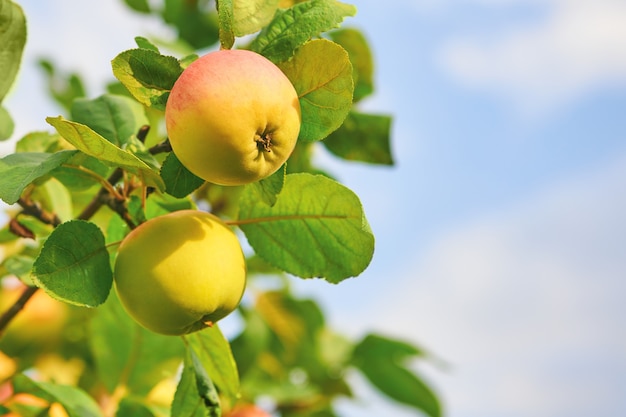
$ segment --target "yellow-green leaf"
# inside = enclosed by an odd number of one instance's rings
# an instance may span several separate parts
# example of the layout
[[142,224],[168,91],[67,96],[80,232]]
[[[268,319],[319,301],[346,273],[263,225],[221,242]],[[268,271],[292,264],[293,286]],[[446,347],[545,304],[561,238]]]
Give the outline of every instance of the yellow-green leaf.
[[219,37],[221,49],[231,49],[234,44],[235,35],[233,25],[234,25],[233,18],[233,0],[217,0],[217,4],[219,28]]
[[234,20],[233,25],[236,36],[242,36],[254,33],[260,30],[268,24],[272,19],[278,7],[279,0],[239,0],[234,3],[234,8],[233,12]]
[[374,60],[368,43],[362,32],[353,28],[347,28],[331,32],[330,38],[342,46],[348,53],[353,66],[353,76],[355,85],[354,94],[354,102],[358,101],[371,94],[374,89],[373,81],[374,65]]
[[0,102],[3,100],[12,84],[18,71],[26,39],[26,21],[21,7],[9,0],[0,0],[0,75]]
[[322,277],[332,283],[337,283],[347,278],[359,275],[370,263],[374,250],[374,238],[357,195],[344,186],[324,176],[304,173],[286,175],[284,185],[273,206],[261,203],[263,189],[256,183],[246,186],[240,200],[239,226],[244,232],[250,245],[259,256],[272,265],[284,271],[303,278]]
[[114,166],[118,166],[140,177],[145,181],[146,185],[154,187],[162,191],[165,187],[160,175],[135,155],[116,146],[98,134],[89,127],[82,124],[66,120],[61,116],[56,117],[49,117],[45,120],[55,128],[60,135],[82,152]]
[[351,109],[354,88],[351,64],[347,52],[339,45],[330,41],[321,39],[311,41],[302,46],[291,60],[278,65],[294,85],[300,99],[302,115],[302,122],[299,139],[306,142],[320,141],[340,127]]

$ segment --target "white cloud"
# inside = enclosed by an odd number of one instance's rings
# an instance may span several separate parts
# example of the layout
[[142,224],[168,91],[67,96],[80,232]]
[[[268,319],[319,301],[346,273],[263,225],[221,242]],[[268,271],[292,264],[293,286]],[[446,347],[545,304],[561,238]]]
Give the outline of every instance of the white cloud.
[[[590,92],[619,85],[626,85],[626,2],[619,0],[555,0],[540,2],[533,0],[513,0],[505,3],[536,3],[537,7],[545,8],[547,16],[540,21],[529,23],[496,33],[491,33],[487,39],[469,36],[451,38],[443,45],[439,59],[446,71],[465,84],[510,98],[525,111],[540,111],[571,102]],[[480,0],[483,5],[496,5],[492,0]]]
[[377,328],[421,342],[452,365],[449,372],[427,368],[425,372],[435,380],[448,407],[448,416],[573,417],[595,415],[624,415],[626,409],[623,388],[626,384],[626,304],[622,301],[626,290],[626,221],[623,216],[626,211],[626,153],[614,163],[587,176],[556,184],[520,206],[485,219],[441,239],[430,251],[393,274],[405,276],[378,305],[369,306],[372,311],[384,312],[377,324]]

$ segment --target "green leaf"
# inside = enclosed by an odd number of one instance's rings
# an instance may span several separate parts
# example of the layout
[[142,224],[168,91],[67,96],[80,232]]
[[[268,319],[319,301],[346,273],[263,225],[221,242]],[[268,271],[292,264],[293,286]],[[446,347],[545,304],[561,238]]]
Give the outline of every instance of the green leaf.
[[84,191],[100,183],[100,179],[106,178],[111,170],[111,168],[96,158],[79,152],[69,159],[61,166],[52,171],[51,175],[60,181],[72,191]]
[[277,197],[280,193],[284,185],[286,173],[286,165],[283,165],[279,170],[270,176],[259,181],[258,184],[260,190],[260,194],[263,201],[270,206],[272,206],[276,203]]
[[18,72],[24,47],[26,40],[26,20],[21,7],[9,0],[0,0],[0,43],[2,49],[0,53],[0,85],[0,102],[3,101],[15,79]]
[[265,352],[269,351],[272,338],[272,333],[269,327],[264,321],[256,308],[247,308],[240,305],[239,310],[242,318],[245,322],[241,333],[231,341],[231,346],[237,365],[240,374],[243,381],[247,380],[247,375],[258,363],[258,357]]
[[27,393],[46,400],[50,402],[58,402],[63,406],[69,417],[102,417],[103,415],[94,399],[81,389],[73,386],[56,384],[49,382],[35,381],[23,374],[17,374],[13,379],[13,385],[14,393]]
[[0,159],[0,197],[6,204],[13,204],[17,202],[24,189],[34,181],[50,172],[61,165],[77,152],[75,151],[61,151],[53,154],[45,153],[14,153]]
[[82,80],[75,72],[67,75],[63,74],[59,74],[53,64],[48,60],[42,58],[39,62],[40,67],[44,70],[47,76],[48,90],[52,98],[65,109],[69,110],[74,100],[77,98],[85,96],[85,89]]
[[14,129],[14,123],[12,118],[9,113],[4,107],[0,105],[0,141],[3,141],[9,139],[13,133]]
[[158,53],[160,52],[157,46],[150,42],[147,38],[139,36],[136,36],[134,39],[137,45],[140,49],[146,49],[151,50]]
[[44,244],[39,255],[35,261],[33,269],[33,278],[36,283],[54,298],[75,305],[91,307],[98,306],[106,300],[112,285],[112,274],[109,255],[105,246],[105,239],[97,225],[86,221],[75,220],[61,224],[55,228]]
[[74,216],[72,198],[69,191],[58,179],[51,177],[41,184],[39,182],[31,195],[31,199],[42,204],[42,206],[50,212],[55,214],[62,222],[71,220]]
[[200,397],[202,398],[204,405],[208,410],[209,416],[214,416],[219,417],[221,414],[221,409],[219,397],[216,389],[212,381],[199,358],[190,346],[188,349],[188,354],[195,377],[197,390]]
[[158,173],[151,168],[144,162],[131,153],[121,149],[105,139],[90,128],[82,124],[66,120],[61,116],[55,117],[49,117],[45,120],[57,130],[59,134],[78,149],[88,155],[95,157],[104,162],[121,167],[142,178],[148,186],[152,186],[160,190],[164,190],[164,185],[162,180]]
[[71,114],[73,121],[80,123],[89,127],[98,134],[117,146],[121,147],[126,144],[138,131],[141,126],[149,124],[144,108],[136,101],[127,97],[116,95],[103,95],[93,100],[85,99],[78,99],[74,101],[71,110]]
[[179,417],[194,417],[219,416],[220,408],[215,388],[202,366],[198,358],[190,346],[185,357],[181,378],[177,387],[171,409],[171,415]]
[[170,152],[163,163],[161,169],[160,174],[165,184],[165,191],[174,197],[181,198],[186,196],[204,184],[204,180],[189,171],[178,159],[173,152]]
[[236,364],[231,351],[228,341],[224,336],[216,324],[211,327],[185,336],[185,338],[198,357],[198,359],[219,390],[221,394],[227,398],[233,405],[237,399],[239,394],[239,379]]
[[353,76],[355,85],[354,94],[354,101],[356,102],[371,94],[374,89],[373,79],[374,65],[374,60],[367,41],[360,30],[349,28],[347,29],[339,29],[330,33],[330,38],[335,42],[339,44],[348,52],[353,68]]
[[372,258],[374,249],[374,238],[367,221],[358,197],[346,187],[324,176],[302,173],[286,175],[283,189],[273,207],[257,203],[261,199],[259,186],[255,184],[248,185],[241,196],[239,218],[237,223],[244,232],[251,246],[258,255],[269,263],[289,273],[303,278],[322,277],[332,283],[337,283],[346,278],[359,275],[369,264]]
[[290,61],[278,65],[294,85],[300,99],[302,122],[298,140],[309,142],[321,140],[341,126],[352,106],[353,87],[352,68],[347,52],[339,45],[331,41],[319,39],[311,41],[301,47]]
[[392,165],[394,164],[391,152],[390,140],[391,118],[388,116],[351,112],[346,119],[341,127],[330,135],[322,142],[327,149],[335,155],[344,159],[386,165]]
[[219,30],[219,36],[221,47],[221,49],[231,49],[234,44],[235,36],[233,26],[233,0],[217,0],[216,3],[218,12]]
[[158,414],[155,414],[147,405],[142,402],[140,398],[128,397],[124,397],[120,402],[118,408],[116,412],[116,417],[158,417]]
[[148,1],[149,0],[124,0],[127,6],[136,11],[142,13],[150,13],[150,7]]
[[218,19],[213,7],[207,8],[207,1],[193,1],[165,0],[162,15],[165,22],[175,27],[178,31],[179,38],[188,43],[194,50],[204,49],[214,44],[218,41]]
[[34,261],[32,257],[19,254],[20,255],[14,255],[5,259],[2,265],[6,268],[7,272],[16,276],[23,282],[27,285],[33,285],[30,275],[33,267]]
[[441,407],[436,396],[428,386],[416,375],[406,368],[406,363],[409,359],[424,355],[421,350],[405,342],[390,339],[377,335],[369,334],[355,348],[353,354],[353,363],[368,379],[376,388],[389,397],[397,401],[415,408],[432,417],[438,417],[442,415]]
[[234,20],[233,24],[234,30],[236,36],[242,36],[254,33],[260,30],[270,23],[278,8],[279,0],[241,0],[235,2],[233,12]]
[[171,56],[165,56],[149,49],[133,49],[122,52],[111,61],[114,75],[141,104],[163,110],[171,89],[182,72],[182,68],[179,61]]
[[[279,10],[268,26],[263,29],[259,35],[255,38],[250,46],[252,50],[261,54],[276,63],[285,61],[292,57],[295,51],[310,39],[318,36],[322,33],[338,27],[345,17],[355,15],[357,10],[354,6],[345,4],[335,0],[313,0],[297,4],[286,10]],[[329,59],[322,62],[327,63],[333,62]]]
[[89,345],[95,364],[99,379],[104,385],[108,392],[112,393],[118,385],[124,384],[131,393],[140,396],[146,396],[157,383],[163,379],[175,376],[184,353],[184,345],[180,339],[157,334],[145,329],[138,324],[126,313],[115,292],[112,292],[105,303],[98,310],[98,314],[90,321],[89,334]]
[[52,133],[45,131],[38,131],[29,133],[20,139],[16,144],[15,152],[36,152],[53,153],[58,147],[61,137],[56,133]]

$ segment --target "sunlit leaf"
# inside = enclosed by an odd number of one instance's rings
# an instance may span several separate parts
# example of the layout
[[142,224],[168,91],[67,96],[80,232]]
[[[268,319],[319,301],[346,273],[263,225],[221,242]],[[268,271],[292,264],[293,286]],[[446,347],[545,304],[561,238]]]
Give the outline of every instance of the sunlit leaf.
[[274,206],[257,203],[261,199],[259,185],[253,184],[246,187],[240,199],[240,211],[237,223],[244,232],[250,244],[257,254],[269,263],[287,272],[303,278],[322,277],[335,284],[346,278],[359,275],[368,265],[372,258],[374,249],[374,237],[370,229],[358,197],[346,187],[324,176],[302,173],[286,175],[284,186]]
[[268,24],[272,19],[277,10],[278,6],[279,0],[239,0],[234,3],[234,11],[233,9],[234,20],[233,24],[234,30],[236,36],[242,36],[254,33],[260,30]]
[[67,413],[69,417],[104,417],[96,401],[80,388],[67,385],[56,384],[51,382],[35,381],[23,374],[17,374],[13,379],[13,387],[14,393],[23,393],[30,394],[50,402],[57,402],[61,404]]
[[121,147],[127,143],[132,136],[135,136],[141,126],[149,124],[143,107],[136,101],[127,97],[116,95],[103,95],[93,100],[85,99],[78,99],[74,101],[71,110],[72,121],[88,126],[98,134],[117,146]]
[[322,142],[327,149],[334,154],[344,159],[386,165],[393,165],[393,158],[391,152],[390,138],[391,120],[390,116],[351,112],[339,129],[332,133]]
[[45,118],[47,122],[57,129],[59,134],[79,150],[102,161],[121,167],[139,176],[145,180],[147,185],[155,187],[161,190],[165,188],[162,180],[158,173],[151,168],[144,162],[131,153],[121,149],[105,139],[90,128],[82,124],[66,120],[62,116]]
[[141,104],[163,110],[171,89],[174,83],[182,72],[182,68],[178,60],[171,56],[164,56],[152,50],[139,48],[125,51],[116,56],[112,61],[113,74]]
[[354,16],[356,12],[356,7],[333,0],[312,0],[297,4],[286,10],[279,10],[271,21],[254,40],[250,46],[252,50],[265,56],[273,62],[282,62],[288,60],[298,48],[312,38],[318,36],[322,33],[339,26],[345,17]]
[[151,50],[158,53],[160,52],[158,47],[151,42],[146,38],[141,36],[137,36],[134,38],[135,42],[139,48]]
[[14,81],[18,72],[24,47],[26,40],[26,21],[21,7],[15,3],[9,0],[0,0],[0,43],[1,47],[0,60],[0,92],[0,102],[2,102]]
[[220,38],[221,49],[231,49],[234,43],[235,36],[233,26],[233,0],[216,0],[217,5],[219,26],[219,40]]
[[27,152],[10,154],[0,160],[0,197],[6,204],[13,204],[18,201],[20,196],[26,187],[38,178],[42,177],[61,165],[76,153],[76,151],[61,151],[53,154],[47,153],[35,153]]
[[86,221],[75,220],[61,224],[55,228],[44,244],[39,255],[34,262],[33,275],[34,281],[52,297],[75,305],[92,307],[100,305],[106,300],[112,285],[112,272],[103,234],[95,224]]
[[300,99],[302,118],[299,140],[309,142],[322,140],[341,125],[352,107],[353,84],[352,67],[347,53],[342,47],[335,43],[327,40],[315,40],[309,42],[299,49],[291,61],[278,65],[294,85]]
[[346,28],[330,32],[330,38],[335,42],[339,44],[348,52],[353,68],[353,76],[355,85],[354,92],[354,101],[356,102],[371,94],[374,88],[373,84],[374,60],[367,41],[361,31],[353,28]]
[[42,206],[50,212],[55,214],[61,221],[68,221],[74,218],[73,207],[71,195],[69,191],[58,179],[52,177],[47,179],[44,183],[38,185],[30,196],[34,201],[38,201]]

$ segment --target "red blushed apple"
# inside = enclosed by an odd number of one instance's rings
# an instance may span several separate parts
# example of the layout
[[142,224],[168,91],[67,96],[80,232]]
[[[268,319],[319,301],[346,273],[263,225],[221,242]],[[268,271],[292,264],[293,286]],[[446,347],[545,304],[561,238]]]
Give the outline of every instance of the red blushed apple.
[[249,50],[219,50],[203,56],[195,61],[186,68],[173,86],[166,105],[165,114],[166,128],[173,151],[183,165],[193,173],[207,181],[222,185],[242,185],[262,179],[276,172],[290,156],[294,148],[299,134],[301,119],[299,99],[296,91],[290,81],[277,66],[263,56]]

